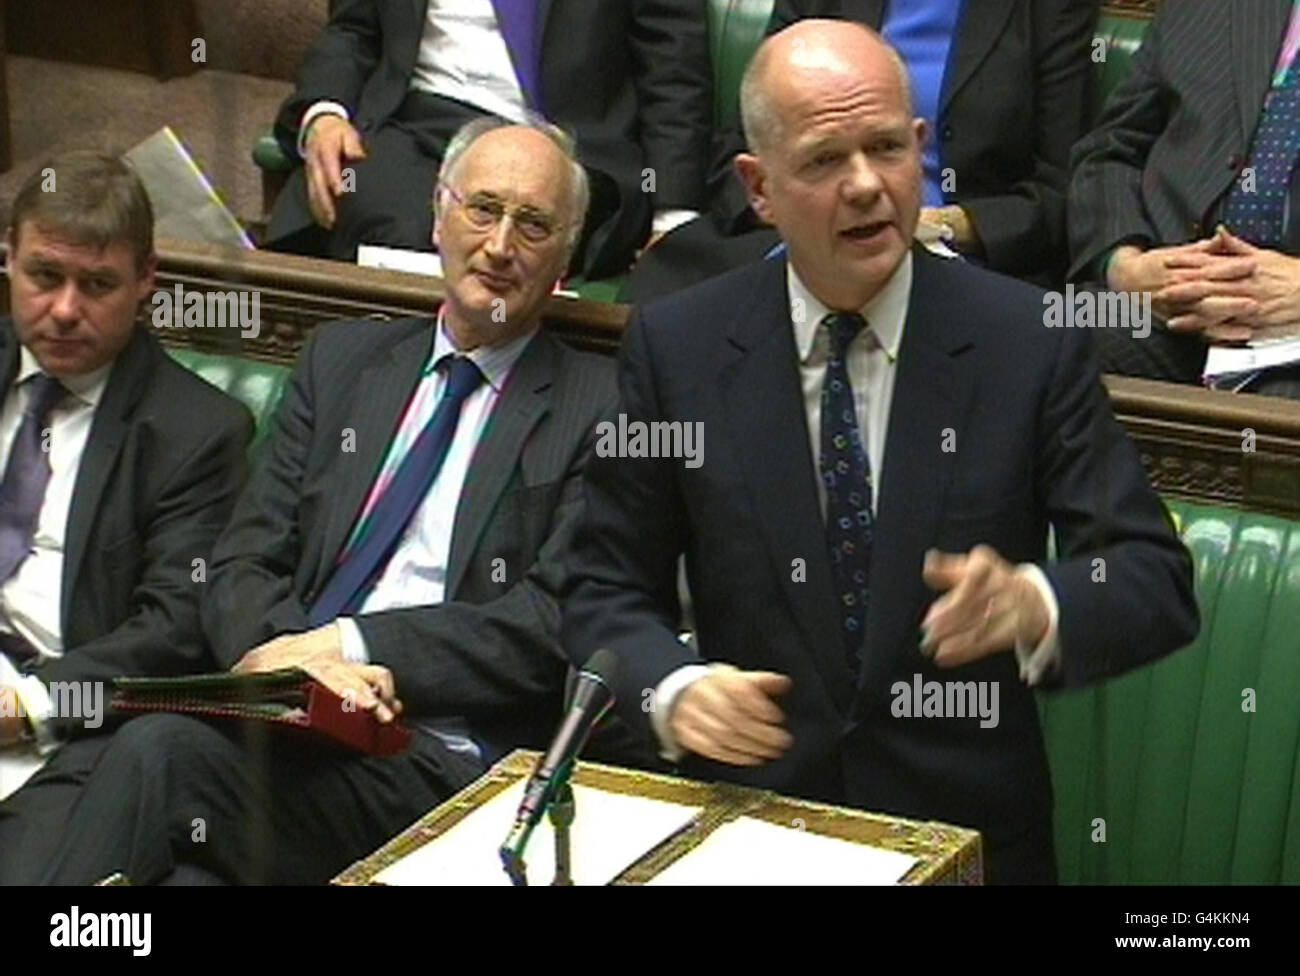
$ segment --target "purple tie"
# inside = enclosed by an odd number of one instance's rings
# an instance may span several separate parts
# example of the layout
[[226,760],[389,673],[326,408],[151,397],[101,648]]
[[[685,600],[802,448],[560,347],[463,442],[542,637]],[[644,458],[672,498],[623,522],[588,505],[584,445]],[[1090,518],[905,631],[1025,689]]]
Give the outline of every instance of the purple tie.
[[0,582],[8,580],[29,555],[51,470],[43,434],[51,410],[66,394],[66,390],[58,380],[41,372],[28,381],[29,397],[10,451],[0,488]]
[[493,0],[498,27],[510,53],[520,86],[530,107],[541,112],[539,81],[539,39],[537,27],[538,12],[536,0]]

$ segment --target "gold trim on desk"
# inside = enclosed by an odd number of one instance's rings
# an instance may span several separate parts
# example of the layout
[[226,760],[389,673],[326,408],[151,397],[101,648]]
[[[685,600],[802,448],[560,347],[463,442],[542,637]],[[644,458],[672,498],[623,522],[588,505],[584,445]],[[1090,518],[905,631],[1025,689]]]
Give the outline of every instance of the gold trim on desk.
[[[575,767],[573,783],[617,793],[636,795],[704,809],[686,828],[665,839],[617,877],[613,884],[642,885],[697,846],[714,830],[726,822],[745,816],[911,855],[919,860],[899,883],[905,885],[982,884],[982,859],[979,832],[935,822],[914,821],[779,796],[771,792],[729,784],[712,784],[642,771],[584,762]],[[333,880],[333,885],[369,885],[378,873],[444,833],[478,807],[532,772],[540,754],[530,750],[516,750],[491,767],[483,776],[434,809],[371,856],[353,864]]]

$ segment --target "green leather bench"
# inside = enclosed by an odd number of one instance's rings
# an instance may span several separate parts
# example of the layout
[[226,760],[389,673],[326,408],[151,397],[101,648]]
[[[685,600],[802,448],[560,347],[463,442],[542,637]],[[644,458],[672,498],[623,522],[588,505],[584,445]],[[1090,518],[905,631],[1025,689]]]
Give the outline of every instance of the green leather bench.
[[256,429],[249,453],[255,454],[270,433],[275,412],[279,405],[290,370],[287,366],[228,355],[203,352],[187,348],[167,347],[169,354],[182,365],[241,402],[248,408],[255,422]]
[[1178,501],[1169,506],[1194,559],[1202,629],[1192,646],[1132,673],[1082,691],[1042,695],[1040,701],[1055,793],[1056,847],[1062,881],[1079,883],[1204,882],[1300,882],[1300,523],[1248,512]]

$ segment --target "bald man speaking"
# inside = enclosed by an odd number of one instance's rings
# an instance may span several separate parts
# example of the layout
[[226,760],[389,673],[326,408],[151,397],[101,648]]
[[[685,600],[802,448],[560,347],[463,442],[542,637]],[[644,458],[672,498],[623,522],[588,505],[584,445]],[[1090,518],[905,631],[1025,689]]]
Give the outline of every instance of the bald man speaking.
[[[741,86],[748,151],[734,162],[756,212],[779,229],[786,252],[638,310],[627,328],[620,363],[619,424],[678,422],[704,434],[691,460],[600,448],[584,478],[587,506],[563,596],[562,643],[577,662],[606,646],[621,658],[621,715],[688,776],[732,781],[839,804],[974,827],[983,833],[986,881],[1053,883],[1050,780],[1032,687],[1082,685],[1142,665],[1191,641],[1199,627],[1188,558],[1110,409],[1083,331],[1047,327],[1042,292],[1011,279],[929,254],[913,244],[920,203],[924,121],[913,117],[905,67],[879,35],[856,24],[808,19],[766,40]],[[675,569],[685,554],[698,640],[680,643]],[[1055,531],[1055,560],[1046,559],[1049,526]]]

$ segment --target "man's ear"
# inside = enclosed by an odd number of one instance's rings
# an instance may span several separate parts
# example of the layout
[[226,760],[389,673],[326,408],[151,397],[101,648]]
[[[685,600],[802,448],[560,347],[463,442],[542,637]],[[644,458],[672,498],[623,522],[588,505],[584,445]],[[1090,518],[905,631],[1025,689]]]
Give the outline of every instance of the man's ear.
[[755,212],[765,223],[775,224],[766,191],[766,174],[762,163],[758,156],[750,153],[738,153],[734,160],[735,171],[745,189],[747,198]]
[[137,281],[137,300],[143,302],[147,300],[156,287],[156,277],[159,261],[157,253],[151,252],[140,271]]
[[441,221],[442,215],[445,211],[444,202],[440,195],[444,192],[442,185],[434,187],[434,195],[432,200],[433,216],[433,222],[431,234],[431,242],[436,250],[440,251]]
[[919,150],[924,150],[933,135],[930,125],[924,117],[917,117],[913,119],[912,126],[916,141]]

